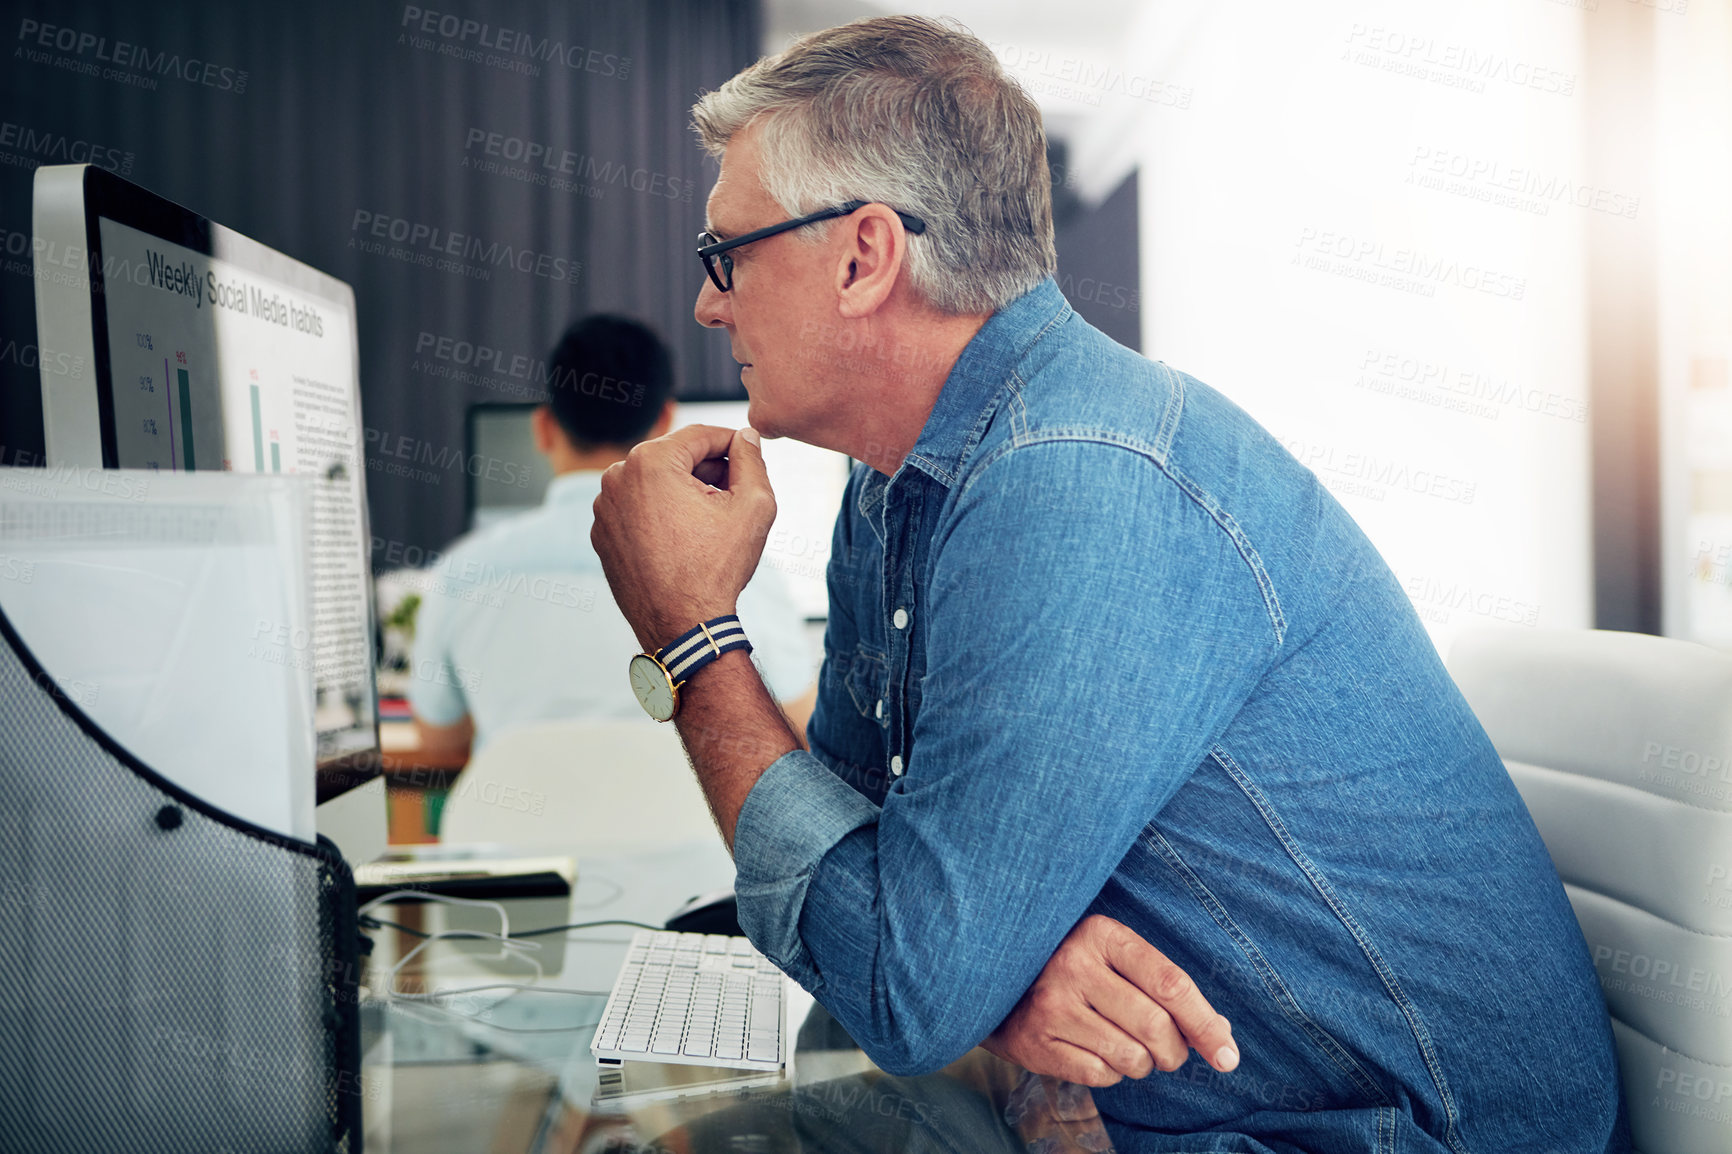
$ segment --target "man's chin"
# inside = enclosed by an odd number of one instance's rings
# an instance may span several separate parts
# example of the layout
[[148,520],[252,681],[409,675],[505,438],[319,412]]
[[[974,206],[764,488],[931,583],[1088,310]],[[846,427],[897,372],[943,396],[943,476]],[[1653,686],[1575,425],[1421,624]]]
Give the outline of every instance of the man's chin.
[[783,435],[775,427],[774,422],[757,401],[749,397],[746,418],[747,423],[764,438],[774,438]]
[[748,411],[747,422],[753,430],[757,432],[760,438],[767,440],[782,438],[785,434],[773,424],[758,416],[754,416]]

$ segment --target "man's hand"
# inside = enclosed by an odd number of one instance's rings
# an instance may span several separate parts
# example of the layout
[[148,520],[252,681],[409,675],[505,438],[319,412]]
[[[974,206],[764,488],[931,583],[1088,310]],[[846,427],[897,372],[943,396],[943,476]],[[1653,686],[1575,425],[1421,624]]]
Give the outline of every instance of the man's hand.
[[777,510],[754,431],[693,425],[634,447],[626,459],[609,467],[603,475],[591,536],[615,600],[646,651],[653,651],[700,622],[734,612],[738,595],[755,570]]
[[1094,1087],[1110,1086],[1125,1077],[1142,1078],[1154,1070],[1178,1070],[1193,1047],[1222,1073],[1235,1069],[1240,1058],[1227,1019],[1214,1011],[1187,973],[1122,923],[1098,914],[1077,923],[1005,1021],[981,1044],[988,1050],[1031,1071]]

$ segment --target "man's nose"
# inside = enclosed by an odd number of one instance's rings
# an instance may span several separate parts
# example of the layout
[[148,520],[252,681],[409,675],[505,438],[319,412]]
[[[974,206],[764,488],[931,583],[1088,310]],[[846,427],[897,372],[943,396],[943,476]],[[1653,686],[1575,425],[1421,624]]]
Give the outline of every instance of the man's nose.
[[694,315],[699,324],[708,327],[723,327],[731,324],[731,311],[730,294],[720,292],[706,274],[702,282],[695,306]]

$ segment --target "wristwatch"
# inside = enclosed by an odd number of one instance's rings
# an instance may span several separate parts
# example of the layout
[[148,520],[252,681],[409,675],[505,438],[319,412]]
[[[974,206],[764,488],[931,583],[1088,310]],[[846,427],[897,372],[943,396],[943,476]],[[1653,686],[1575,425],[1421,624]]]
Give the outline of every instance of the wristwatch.
[[659,722],[669,721],[677,714],[680,702],[679,689],[698,671],[730,650],[741,649],[750,652],[752,647],[736,614],[730,614],[701,623],[653,653],[641,653],[630,659],[629,672],[633,691],[646,713]]

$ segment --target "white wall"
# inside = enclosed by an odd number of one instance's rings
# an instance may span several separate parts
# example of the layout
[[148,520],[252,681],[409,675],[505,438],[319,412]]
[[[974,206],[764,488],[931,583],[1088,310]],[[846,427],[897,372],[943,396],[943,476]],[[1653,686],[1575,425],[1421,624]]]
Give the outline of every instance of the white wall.
[[1191,91],[1188,107],[1148,107],[1134,130],[1140,165],[1144,353],[1198,376],[1245,407],[1312,467],[1366,531],[1404,583],[1440,649],[1464,626],[1587,627],[1591,622],[1584,226],[1590,212],[1642,211],[1616,190],[1583,184],[1581,152],[1581,10],[1545,0],[1410,0],[1406,2],[1221,5],[1197,1],[1144,7],[1129,34],[1132,56],[1165,82]]
[[1661,473],[1665,531],[1662,542],[1664,629],[1669,634],[1732,650],[1732,361],[1732,4],[1719,0],[1682,5],[1672,0],[1656,18],[1655,214],[1659,245],[1658,303],[1662,429]]
[[[1199,376],[1245,406],[1311,464],[1392,563],[1441,647],[1464,626],[1588,627],[1592,621],[1586,249],[1588,223],[1656,230],[1662,439],[1665,631],[1732,649],[1732,5],[1725,0],[1249,0],[767,0],[769,48],[794,33],[888,10],[956,16],[982,36],[1040,104],[1050,130],[1069,141],[1072,191],[1096,200],[1140,167],[1143,351]],[[1655,148],[1622,173],[1589,177],[1583,33],[1635,4],[1654,25]]]

